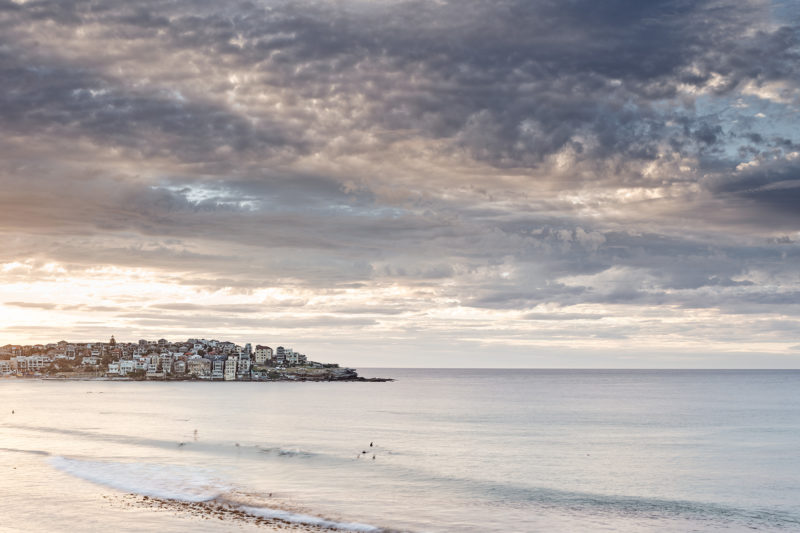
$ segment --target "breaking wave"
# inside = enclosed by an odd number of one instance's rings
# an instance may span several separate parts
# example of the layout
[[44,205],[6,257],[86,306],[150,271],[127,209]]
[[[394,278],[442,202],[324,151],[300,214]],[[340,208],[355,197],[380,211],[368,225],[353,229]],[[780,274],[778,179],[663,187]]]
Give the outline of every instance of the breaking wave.
[[292,449],[290,448],[274,447],[257,447],[260,453],[288,457],[313,457],[319,455],[314,453],[296,448]]
[[204,471],[159,464],[90,461],[54,456],[49,459],[50,464],[59,470],[82,479],[119,490],[159,498],[195,502],[210,501],[231,489]]
[[233,488],[204,471],[171,465],[84,460],[53,455],[48,460],[51,465],[61,471],[84,480],[125,492],[156,499],[197,504],[206,504],[208,510],[221,509],[233,509],[250,517],[333,530],[349,531],[361,533],[384,531],[379,527],[353,522],[341,522],[307,514],[269,507],[246,504],[239,500]]

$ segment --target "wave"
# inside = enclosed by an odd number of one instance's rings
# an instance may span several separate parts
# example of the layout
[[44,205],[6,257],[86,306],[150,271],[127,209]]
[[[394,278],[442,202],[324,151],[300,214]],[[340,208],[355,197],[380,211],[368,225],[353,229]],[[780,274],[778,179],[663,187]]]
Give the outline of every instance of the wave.
[[172,465],[141,463],[129,463],[85,460],[60,456],[51,456],[48,462],[57,469],[78,478],[125,492],[169,502],[187,502],[191,504],[201,504],[207,512],[234,511],[234,517],[244,515],[249,518],[273,520],[281,522],[332,530],[350,531],[359,533],[380,532],[385,530],[371,525],[354,522],[342,522],[289,510],[251,504],[240,498],[234,489],[205,471]]
[[160,464],[111,462],[82,460],[57,456],[49,458],[50,464],[58,470],[82,479],[126,492],[166,499],[194,502],[199,502],[212,500],[220,496],[231,488],[204,471]]
[[314,516],[276,509],[262,507],[240,506],[237,508],[252,516],[270,519],[276,519],[287,522],[299,524],[315,526],[323,528],[359,532],[378,532],[383,530],[371,525],[349,522],[337,522]]
[[256,446],[259,452],[266,454],[287,457],[314,457],[319,455],[319,454],[303,450],[297,448],[267,447]]

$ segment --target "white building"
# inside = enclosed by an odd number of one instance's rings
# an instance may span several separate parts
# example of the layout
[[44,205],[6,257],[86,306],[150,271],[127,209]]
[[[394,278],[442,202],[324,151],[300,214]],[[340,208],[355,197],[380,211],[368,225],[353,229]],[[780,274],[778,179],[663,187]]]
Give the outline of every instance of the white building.
[[146,369],[148,374],[155,374],[159,372],[160,357],[157,355],[153,355],[149,357],[147,367]]
[[255,354],[255,364],[265,364],[269,360],[271,360],[273,355],[273,349],[267,346],[256,345]]
[[174,359],[172,355],[168,354],[161,354],[161,365],[162,371],[166,374],[172,373],[172,367]]
[[237,368],[238,364],[238,357],[232,356],[227,358],[225,362],[224,369],[224,379],[227,381],[231,381],[236,379]]
[[295,351],[291,349],[285,349],[285,357],[286,363],[294,365],[303,364],[306,362],[307,358],[306,356]]
[[120,375],[125,375],[136,370],[136,365],[135,361],[131,360],[121,360],[119,363],[119,371]]

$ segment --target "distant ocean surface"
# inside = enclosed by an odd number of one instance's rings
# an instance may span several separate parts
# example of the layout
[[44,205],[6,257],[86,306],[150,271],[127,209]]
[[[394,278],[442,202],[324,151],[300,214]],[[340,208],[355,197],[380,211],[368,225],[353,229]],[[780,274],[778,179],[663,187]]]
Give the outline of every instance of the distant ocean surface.
[[0,379],[0,531],[24,532],[79,531],[167,532],[190,531],[354,531],[477,532],[800,531],[800,371],[451,370],[361,369],[360,375],[396,378],[394,383],[273,383],[69,382]]

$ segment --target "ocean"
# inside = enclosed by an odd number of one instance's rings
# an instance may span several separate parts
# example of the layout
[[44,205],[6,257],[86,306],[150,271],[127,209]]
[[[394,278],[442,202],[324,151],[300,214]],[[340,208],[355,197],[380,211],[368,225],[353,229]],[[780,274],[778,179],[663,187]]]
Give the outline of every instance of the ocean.
[[528,370],[361,369],[360,375],[396,378],[390,383],[330,382],[214,383],[0,380],[0,532],[84,531],[159,532],[198,531],[619,532],[800,531],[800,371]]

